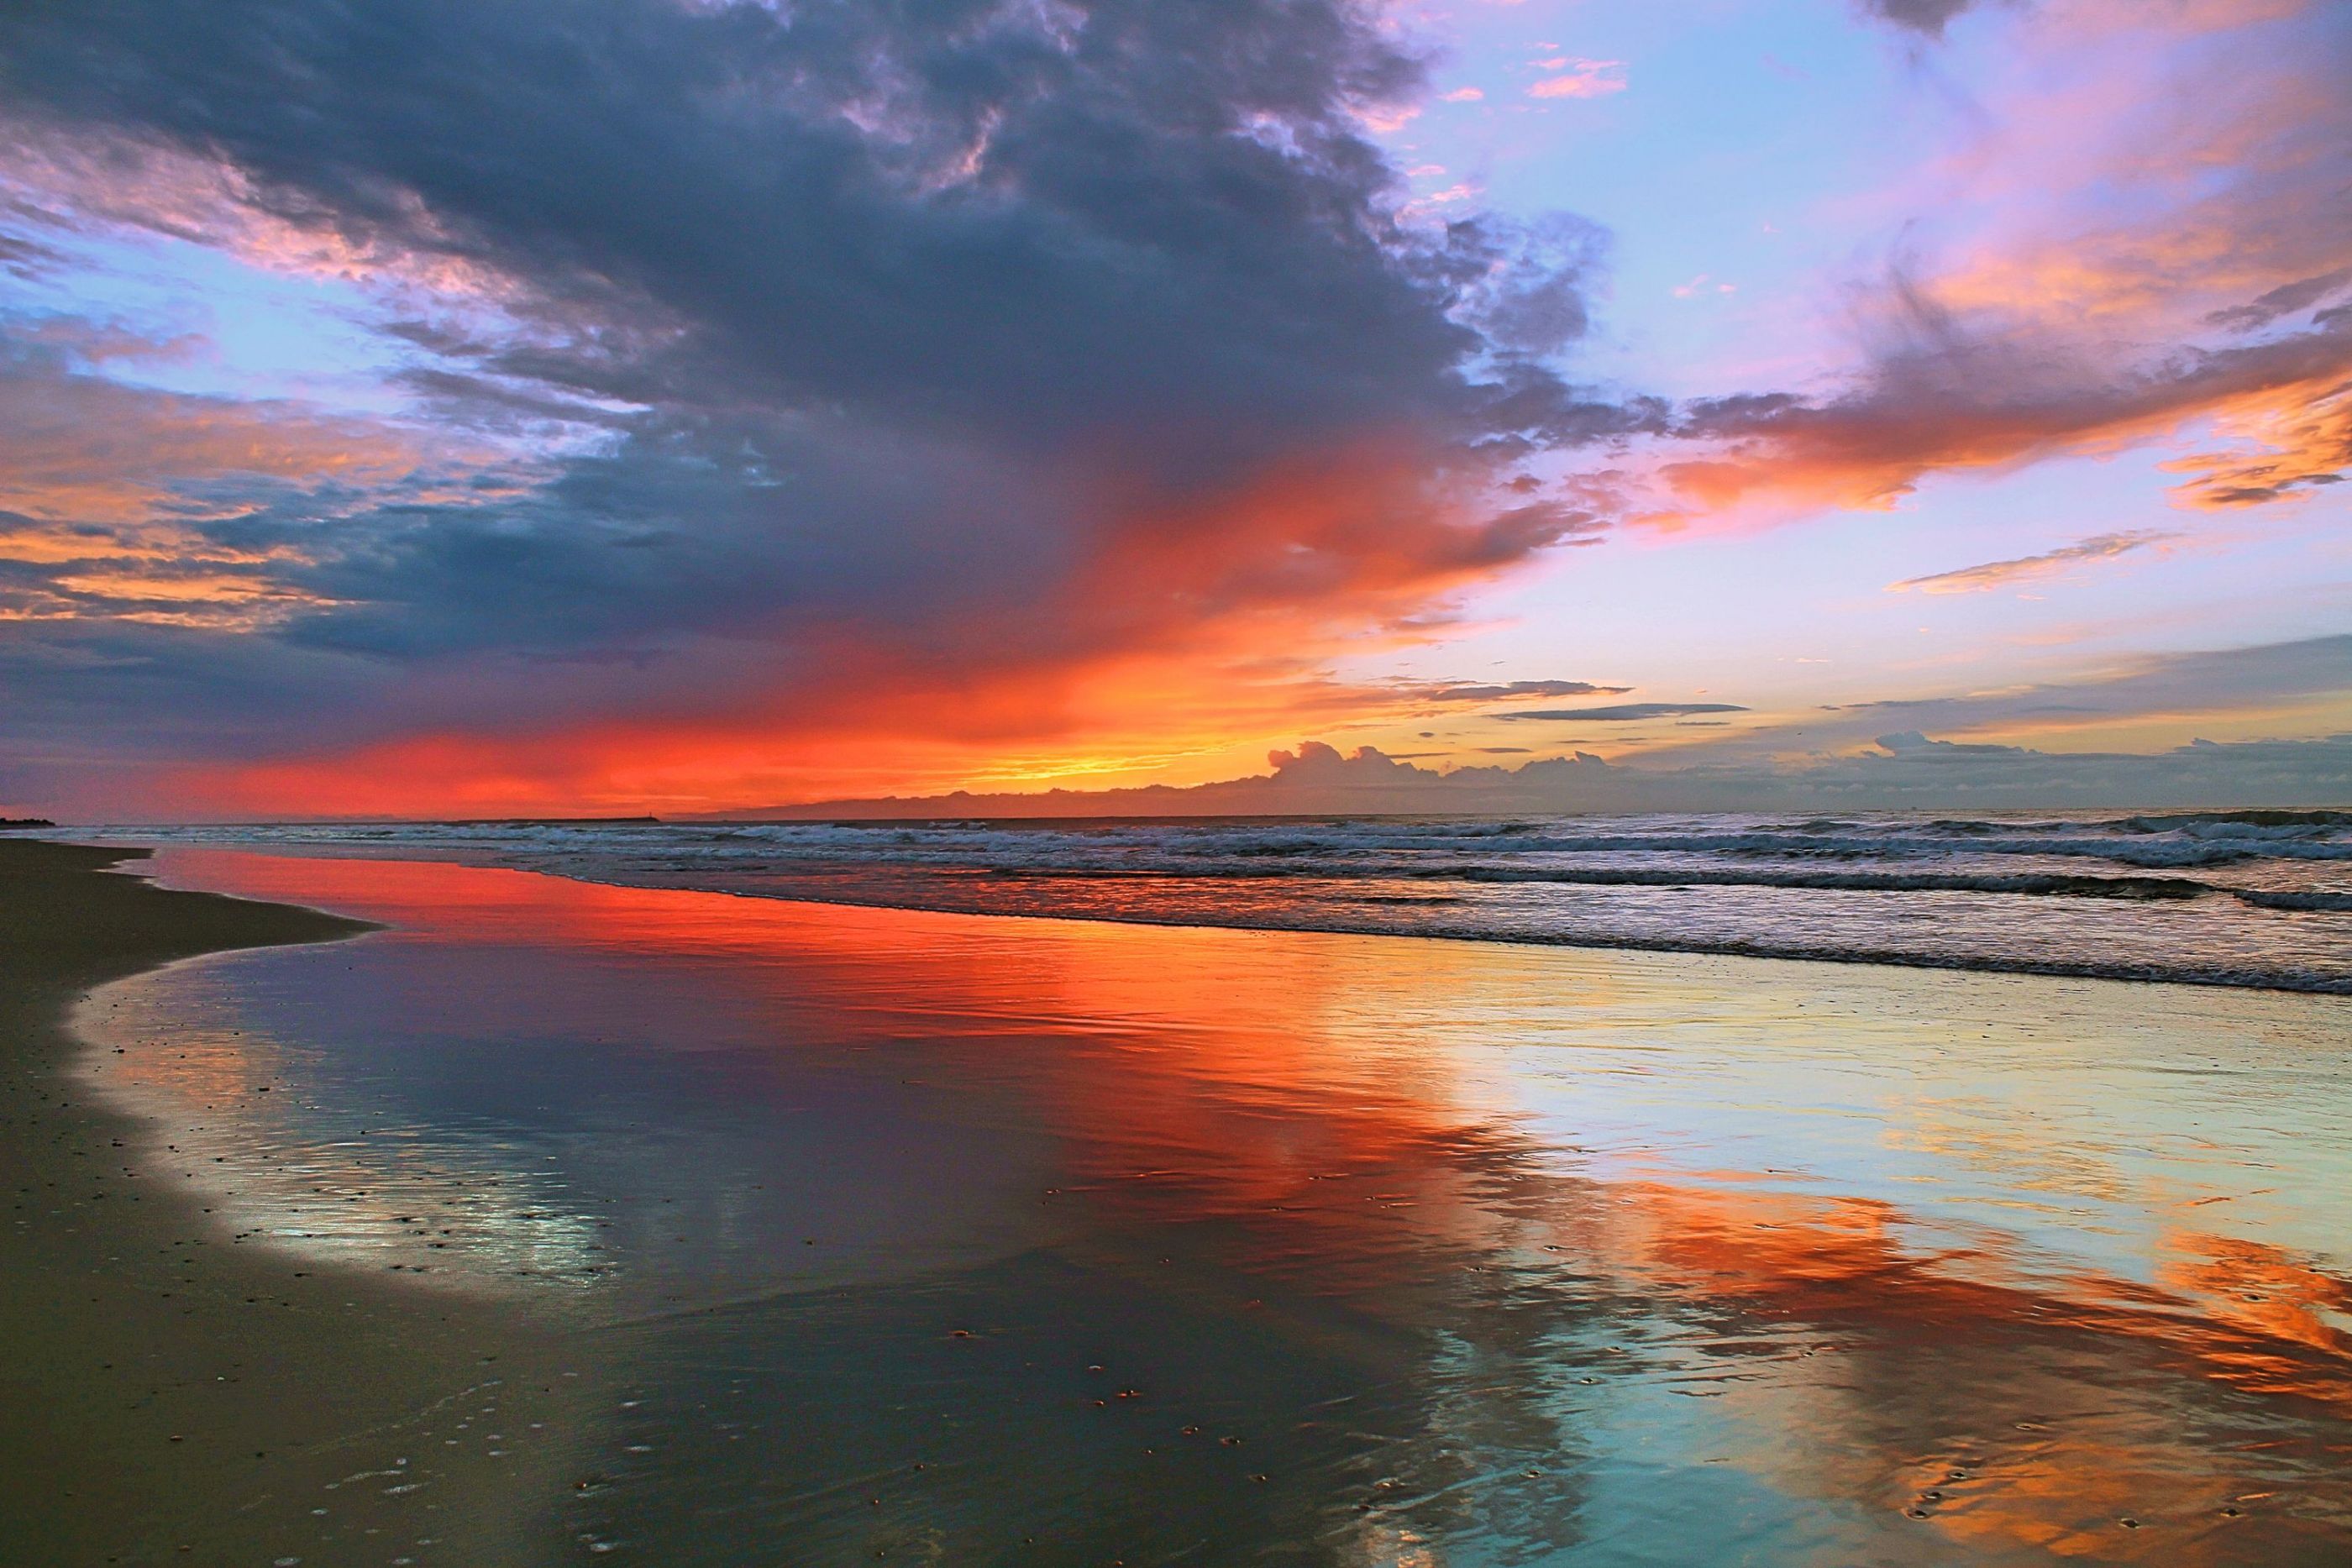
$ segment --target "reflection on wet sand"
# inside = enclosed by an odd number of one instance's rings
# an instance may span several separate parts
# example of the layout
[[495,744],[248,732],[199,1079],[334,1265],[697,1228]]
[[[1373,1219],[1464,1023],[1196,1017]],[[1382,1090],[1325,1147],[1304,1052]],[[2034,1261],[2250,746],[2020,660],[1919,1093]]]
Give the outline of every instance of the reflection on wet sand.
[[235,1232],[332,1264],[392,1270],[566,1320],[614,1398],[551,1558],[587,1540],[662,1562],[735,1562],[751,1542],[793,1541],[809,1558],[1218,1560],[1276,1548],[1323,1562],[2340,1562],[2352,1541],[2352,1006],[2340,999],[1335,936],[993,920],[597,887],[456,866],[171,852],[170,880],[355,913],[396,927],[349,945],[212,957],[100,992],[84,1010],[95,1076],[152,1119],[153,1167],[194,1186]]

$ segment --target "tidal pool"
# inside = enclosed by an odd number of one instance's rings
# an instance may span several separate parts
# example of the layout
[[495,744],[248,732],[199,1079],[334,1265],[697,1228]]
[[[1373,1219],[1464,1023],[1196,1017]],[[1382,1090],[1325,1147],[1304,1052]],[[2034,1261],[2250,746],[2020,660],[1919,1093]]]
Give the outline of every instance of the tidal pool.
[[214,956],[106,988],[81,1007],[89,1075],[152,1128],[147,1167],[197,1197],[226,1235],[413,1291],[464,1292],[562,1330],[594,1392],[563,1491],[509,1500],[535,1518],[545,1561],[1353,1563],[2344,1563],[2352,1533],[2352,999],[2247,991],[1332,935],[1184,929],[865,909],[604,886],[460,865],[166,850],[164,881],[352,913],[389,929],[331,946]]

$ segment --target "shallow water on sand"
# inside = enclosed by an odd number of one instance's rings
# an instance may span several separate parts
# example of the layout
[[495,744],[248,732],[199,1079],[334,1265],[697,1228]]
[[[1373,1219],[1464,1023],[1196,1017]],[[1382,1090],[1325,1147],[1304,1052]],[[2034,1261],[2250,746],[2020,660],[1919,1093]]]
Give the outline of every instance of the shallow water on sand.
[[130,840],[464,862],[618,884],[954,912],[1504,941],[2225,985],[2352,995],[2352,811],[2238,810],[2151,815],[1875,812],[1799,820],[1769,813],[1501,817],[748,822],[534,821],[219,824],[114,831]]
[[253,1242],[570,1324],[605,1408],[576,1438],[583,1473],[545,1511],[546,1560],[753,1561],[1490,1563],[2341,1563],[2352,1540],[2352,1002],[2339,998],[1373,937],[983,918],[598,886],[463,866],[167,851],[164,880],[363,915],[395,928],[344,945],[212,956],[104,989],[82,1009],[93,1076],[155,1128],[147,1159]]

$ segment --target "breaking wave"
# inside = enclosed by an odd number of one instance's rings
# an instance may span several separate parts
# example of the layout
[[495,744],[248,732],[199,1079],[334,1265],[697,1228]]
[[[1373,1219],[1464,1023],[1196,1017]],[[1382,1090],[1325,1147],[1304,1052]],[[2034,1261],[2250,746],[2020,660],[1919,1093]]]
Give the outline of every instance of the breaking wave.
[[454,858],[609,883],[969,912],[1643,948],[2352,992],[2352,810],[2242,810],[2113,815],[1742,814],[1588,817],[724,822],[547,822],[307,824],[128,831],[124,838],[312,847],[332,852]]

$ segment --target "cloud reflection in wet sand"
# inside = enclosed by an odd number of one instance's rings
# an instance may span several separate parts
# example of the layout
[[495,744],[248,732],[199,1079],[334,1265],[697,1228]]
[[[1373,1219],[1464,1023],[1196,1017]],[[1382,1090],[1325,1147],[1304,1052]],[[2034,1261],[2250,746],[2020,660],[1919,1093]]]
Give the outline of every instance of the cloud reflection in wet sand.
[[459,866],[169,852],[169,879],[368,915],[397,928],[349,945],[211,958],[103,991],[85,1009],[96,1073],[158,1128],[149,1157],[251,1240],[570,1317],[609,1383],[626,1391],[566,1527],[666,1562],[719,1561],[783,1537],[831,1556],[1218,1558],[1276,1546],[1331,1562],[1968,1561],[2327,1562],[2352,1540],[2351,1186],[2352,1009],[2343,999],[1367,938],[982,919],[600,887]]

